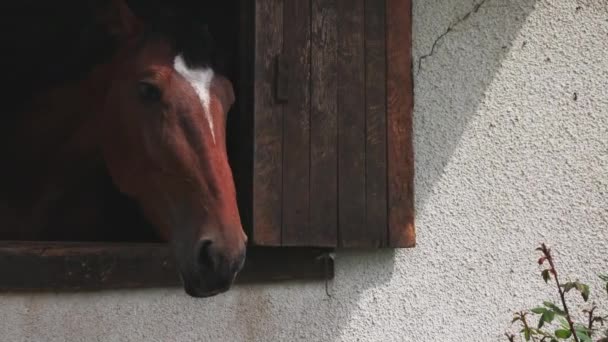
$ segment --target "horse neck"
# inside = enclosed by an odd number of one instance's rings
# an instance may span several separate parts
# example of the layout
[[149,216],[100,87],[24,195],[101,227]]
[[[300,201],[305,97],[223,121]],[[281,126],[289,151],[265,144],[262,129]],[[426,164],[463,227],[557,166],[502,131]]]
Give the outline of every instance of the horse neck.
[[9,167],[1,169],[0,174],[4,180],[0,186],[5,192],[5,197],[17,194],[23,199],[25,205],[39,196],[50,182],[55,184],[63,171],[75,168],[91,167],[92,163],[97,163],[95,153],[96,143],[94,121],[98,116],[111,81],[112,71],[111,63],[95,67],[84,80],[55,88],[34,97],[25,110],[21,112],[15,125],[4,132],[2,148]]
[[102,108],[106,93],[111,81],[111,69],[109,65],[101,65],[93,70],[87,78],[79,82],[53,89],[33,100],[31,109],[25,113],[18,131],[22,139],[27,139],[31,148],[29,152],[31,157],[38,158],[42,156],[57,157],[57,153],[64,150],[69,144],[76,143],[71,141],[84,129],[91,125],[93,120],[98,117]]
[[89,153],[89,150],[95,148],[98,142],[99,120],[104,113],[108,91],[123,62],[131,57],[132,49],[135,43],[130,41],[120,47],[110,60],[94,67],[86,77],[78,82],[53,89],[35,100],[33,109],[27,113],[27,117],[23,120],[26,124],[22,133],[26,136],[32,136],[39,143],[35,146],[41,149],[42,154],[47,156],[74,152]]

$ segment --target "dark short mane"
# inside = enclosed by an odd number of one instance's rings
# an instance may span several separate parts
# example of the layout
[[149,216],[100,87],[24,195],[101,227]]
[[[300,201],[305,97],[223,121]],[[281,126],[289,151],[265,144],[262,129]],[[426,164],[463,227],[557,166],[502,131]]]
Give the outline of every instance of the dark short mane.
[[[149,11],[150,6],[145,6],[136,0],[131,2],[134,9],[145,23],[146,29],[143,42],[156,39],[164,39],[169,41],[173,44],[177,54],[181,55],[189,67],[210,67],[216,72],[224,74],[228,67],[225,62],[227,56],[216,41],[209,28],[209,19],[203,15],[206,11],[201,5],[188,4],[182,8],[178,6],[172,6],[166,3],[156,5],[163,10],[153,12]],[[201,15],[194,15],[196,13]]]
[[205,66],[214,68],[214,69],[219,67],[220,58],[218,49],[214,40],[206,25],[197,25],[191,24],[192,27],[184,27],[181,32],[178,33],[177,48],[179,52],[184,58],[187,64],[193,66]]

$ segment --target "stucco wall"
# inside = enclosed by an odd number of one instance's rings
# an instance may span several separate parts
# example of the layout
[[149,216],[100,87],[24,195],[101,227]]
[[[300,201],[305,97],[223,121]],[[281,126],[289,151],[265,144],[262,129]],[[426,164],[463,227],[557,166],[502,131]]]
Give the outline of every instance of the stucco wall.
[[178,290],[122,291],[94,294],[0,295],[0,341],[457,341],[500,341],[513,311],[539,303],[546,293],[554,292],[539,279],[534,248],[543,240],[553,246],[563,272],[592,282],[595,273],[608,270],[608,4],[603,0],[485,0],[476,12],[474,0],[416,0],[414,8],[416,190],[418,246],[411,250],[336,253],[336,279],[329,284],[330,297],[326,296],[324,283],[288,283],[276,286],[239,286],[229,293],[209,300],[193,300]]

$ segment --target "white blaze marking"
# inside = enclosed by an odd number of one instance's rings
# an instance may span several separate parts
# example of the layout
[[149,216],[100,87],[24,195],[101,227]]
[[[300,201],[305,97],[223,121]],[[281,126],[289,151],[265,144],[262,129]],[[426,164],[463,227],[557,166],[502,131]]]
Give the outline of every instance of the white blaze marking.
[[176,71],[190,83],[199,97],[205,113],[204,113],[209,125],[214,143],[215,143],[215,136],[213,119],[210,110],[210,87],[214,74],[213,70],[210,68],[189,68],[186,64],[181,54],[174,59],[174,67]]

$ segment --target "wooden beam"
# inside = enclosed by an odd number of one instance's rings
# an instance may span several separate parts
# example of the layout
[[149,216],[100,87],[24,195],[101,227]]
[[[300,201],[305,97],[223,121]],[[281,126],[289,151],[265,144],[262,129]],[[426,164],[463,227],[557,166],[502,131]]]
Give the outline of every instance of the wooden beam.
[[387,243],[387,213],[387,132],[386,91],[386,7],[384,1],[374,0],[365,0],[365,80],[366,144],[365,148],[366,226],[365,243],[370,247],[385,247]]
[[251,239],[253,243],[266,246],[277,246],[281,245],[282,203],[283,192],[282,188],[283,122],[283,106],[277,102],[278,95],[284,92],[284,87],[276,82],[278,61],[283,48],[283,0],[260,0],[255,2],[255,36],[253,125],[254,132],[253,181],[253,226]]
[[311,104],[310,99],[311,83],[310,72],[311,67],[310,52],[311,1],[307,0],[284,0],[283,31],[284,46],[282,54],[287,64],[288,87],[285,91],[289,99],[284,103],[283,122],[283,175],[282,237],[281,241],[283,246],[296,245],[305,245],[312,241],[310,230],[310,138],[310,114]]
[[[181,285],[171,253],[167,244],[68,243],[22,242],[0,242],[0,291],[88,291],[110,289],[180,287]],[[296,248],[262,248],[254,247],[248,250],[248,256],[244,269],[237,277],[236,283],[263,283],[287,280],[324,280],[333,278],[333,262],[328,249]]]
[[388,204],[389,246],[398,248],[403,247],[414,247],[416,243],[416,236],[414,222],[414,161],[413,138],[413,84],[411,67],[412,63],[411,49],[412,43],[411,0],[386,0],[387,25],[387,98],[388,180]]
[[365,45],[364,28],[364,0],[337,0],[338,19],[338,63],[337,68],[338,80],[338,195],[339,247],[367,247],[370,239],[369,232],[366,228],[365,205],[366,198],[365,173],[366,122],[365,109],[365,62],[364,49]]
[[310,225],[305,243],[314,246],[337,247],[338,221],[338,199],[337,168],[338,164],[337,145],[338,140],[337,111],[337,15],[336,0],[312,0],[311,39],[311,80],[310,159]]

